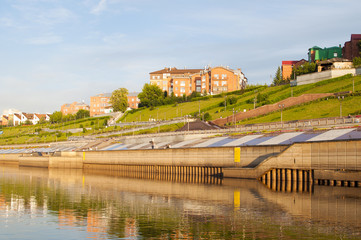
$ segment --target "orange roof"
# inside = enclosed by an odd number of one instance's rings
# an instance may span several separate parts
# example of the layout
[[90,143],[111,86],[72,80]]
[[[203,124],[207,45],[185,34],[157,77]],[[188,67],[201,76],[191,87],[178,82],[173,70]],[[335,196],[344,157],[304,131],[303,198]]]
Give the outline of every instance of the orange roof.
[[193,73],[197,73],[203,70],[204,69],[178,69],[174,67],[172,68],[164,68],[164,69],[149,73],[152,74],[161,74],[165,73],[176,74],[180,74]]

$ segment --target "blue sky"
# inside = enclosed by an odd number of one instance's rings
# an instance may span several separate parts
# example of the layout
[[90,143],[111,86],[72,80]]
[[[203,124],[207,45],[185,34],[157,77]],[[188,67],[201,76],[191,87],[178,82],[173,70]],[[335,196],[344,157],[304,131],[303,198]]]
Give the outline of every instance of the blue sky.
[[167,66],[182,68],[202,68],[207,65],[216,66],[222,65],[242,69],[251,84],[268,84],[282,60],[295,60],[307,57],[307,49],[315,45],[326,47],[335,46],[349,40],[352,33],[361,33],[360,16],[361,0],[318,0],[314,1],[266,0],[247,1],[243,0],[181,0],[167,1],[161,0],[0,0],[0,111],[10,108],[15,108],[25,112],[52,112],[60,109],[61,104],[84,100],[88,103],[90,96],[124,87],[131,91],[140,91],[145,82],[149,82],[149,72],[161,69]]

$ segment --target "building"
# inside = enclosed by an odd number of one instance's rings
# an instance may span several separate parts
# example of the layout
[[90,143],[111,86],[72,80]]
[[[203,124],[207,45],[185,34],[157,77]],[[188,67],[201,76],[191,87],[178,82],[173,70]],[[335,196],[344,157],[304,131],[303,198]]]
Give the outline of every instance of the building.
[[139,92],[132,92],[130,93],[129,93],[127,97],[128,99],[128,107],[133,109],[137,109],[139,105],[140,101],[138,97]]
[[[112,93],[104,93],[96,95],[90,98],[90,116],[105,114],[113,112],[113,109],[110,100]],[[139,93],[135,92],[132,92],[127,95],[128,101],[128,107],[132,108],[133,109],[137,109],[139,105],[140,101],[138,97]]]
[[306,62],[305,58],[300,60],[296,61],[289,60],[285,61],[282,61],[282,68],[281,66],[282,74],[282,80],[291,79],[291,76],[293,68],[296,68],[300,66]]
[[80,110],[85,110],[89,111],[90,109],[90,107],[86,104],[84,102],[80,103],[76,102],[74,102],[70,104],[65,104],[61,106],[61,111],[63,115],[74,114],[75,114]]
[[350,60],[354,60],[352,59],[356,57],[360,57],[361,48],[360,50],[361,42],[361,34],[352,34],[351,36],[351,40],[346,42],[345,43],[343,49],[342,47],[342,52],[343,58]]
[[229,92],[239,90],[245,88],[247,83],[247,79],[240,69],[234,70],[227,67],[206,67],[203,69],[178,69],[174,67],[172,68],[165,68],[161,70],[150,73],[150,84],[159,86],[163,91],[167,91],[169,94],[173,94],[178,97],[185,95],[189,95],[194,92],[209,94],[218,94],[222,92]]
[[2,124],[1,122],[2,126],[7,126],[9,124],[9,120],[8,116],[4,115],[2,115],[1,120]]
[[111,93],[102,93],[95,96],[90,97],[90,116],[98,115],[112,112],[112,108],[110,102]]
[[308,54],[308,61],[310,62],[314,62],[331,59],[334,58],[342,58],[342,49],[340,44],[338,47],[334,46],[334,47],[327,48],[323,48],[323,49],[317,46],[315,46],[309,49]]

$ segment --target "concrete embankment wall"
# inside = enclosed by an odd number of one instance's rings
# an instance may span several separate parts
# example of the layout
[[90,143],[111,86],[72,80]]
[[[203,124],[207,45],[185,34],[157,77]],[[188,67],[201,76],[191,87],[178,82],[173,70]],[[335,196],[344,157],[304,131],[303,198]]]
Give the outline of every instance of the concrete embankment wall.
[[[358,171],[361,171],[361,140],[349,140],[347,141],[313,142],[307,143],[297,143],[290,146],[285,145],[265,146],[227,147],[197,148],[140,150],[100,151],[76,152],[63,152],[57,156],[19,156],[16,154],[3,154],[0,163],[11,164],[19,164],[19,166],[78,169],[101,169],[116,170],[139,171],[139,166],[163,166],[166,168],[160,168],[163,172],[167,172],[167,167],[186,167],[185,173],[189,174],[189,169],[193,174],[193,170],[188,167],[213,168],[222,168],[223,177],[240,178],[250,178],[255,179],[260,177],[264,174],[273,169],[287,169],[312,170],[314,179],[344,179],[347,174],[347,180],[361,181],[361,177]],[[159,168],[151,168],[157,172]],[[118,168],[123,165],[128,168]],[[146,171],[150,171],[148,167]]]
[[0,157],[0,164],[14,165],[18,165],[19,163],[19,154],[1,154]]
[[[277,156],[270,157],[254,168],[231,168],[223,169],[224,177],[245,178],[257,178],[270,169],[291,169],[314,170],[314,178],[318,180],[320,173],[325,174],[323,170],[342,170],[361,171],[361,140],[356,140],[354,141],[342,141],[322,142],[296,143]],[[360,179],[360,175],[356,172],[356,176]]]

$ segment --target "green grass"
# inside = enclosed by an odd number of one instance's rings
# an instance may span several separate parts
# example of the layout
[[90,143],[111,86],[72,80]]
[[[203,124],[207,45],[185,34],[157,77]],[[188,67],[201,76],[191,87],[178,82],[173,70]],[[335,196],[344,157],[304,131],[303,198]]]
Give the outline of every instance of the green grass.
[[[57,141],[65,141],[70,136],[83,136],[104,133],[116,132],[122,130],[141,126],[136,122],[152,119],[167,120],[197,113],[200,108],[201,113],[209,113],[213,120],[222,117],[232,116],[233,112],[233,108],[237,112],[242,112],[245,110],[254,109],[253,100],[257,94],[268,95],[268,103],[274,103],[287,98],[291,96],[291,91],[293,91],[293,96],[299,96],[306,93],[327,93],[348,91],[352,91],[353,81],[355,85],[355,91],[358,95],[361,91],[361,76],[352,77],[348,76],[322,81],[317,83],[293,87],[292,88],[288,85],[271,87],[263,86],[258,86],[249,88],[242,94],[234,92],[222,95],[202,97],[189,102],[156,107],[152,110],[148,108],[141,109],[125,114],[121,122],[134,122],[134,125],[122,127],[111,127],[105,128],[103,124],[108,117],[90,118],[75,120],[63,123],[53,124],[48,123],[40,125],[30,126],[20,126],[3,128],[4,133],[0,137],[0,145],[52,142]],[[339,103],[337,99],[333,98],[327,100],[319,101],[319,100],[299,106],[294,106],[283,111],[283,120],[286,121],[317,118],[334,117],[339,116]],[[348,96],[343,102],[343,116],[350,114],[361,113],[361,96],[353,96]],[[280,121],[280,111],[252,119],[244,120],[239,124],[247,124]],[[237,103],[224,107],[220,107],[220,103],[224,102],[226,97],[232,96],[237,98]],[[61,133],[60,131],[82,127],[91,129],[84,132],[72,134]],[[176,130],[180,125],[178,124],[159,127],[160,132]],[[133,134],[139,134],[154,133],[158,132],[158,127],[151,129],[137,131]],[[36,134],[37,129],[42,129],[48,128],[56,131],[52,133],[43,131]],[[256,107],[260,107],[259,102]]]
[[[283,121],[301,120],[308,119],[319,118],[336,117],[340,116],[340,103],[338,99],[334,98],[326,98],[326,99],[314,101],[313,102],[300,105],[283,110]],[[347,116],[350,114],[354,114],[356,111],[361,109],[360,103],[361,101],[361,96],[347,96],[342,102],[342,115]],[[281,112],[277,111],[266,115],[251,119],[245,120],[240,122],[240,124],[248,124],[270,122],[276,122],[281,121]]]

